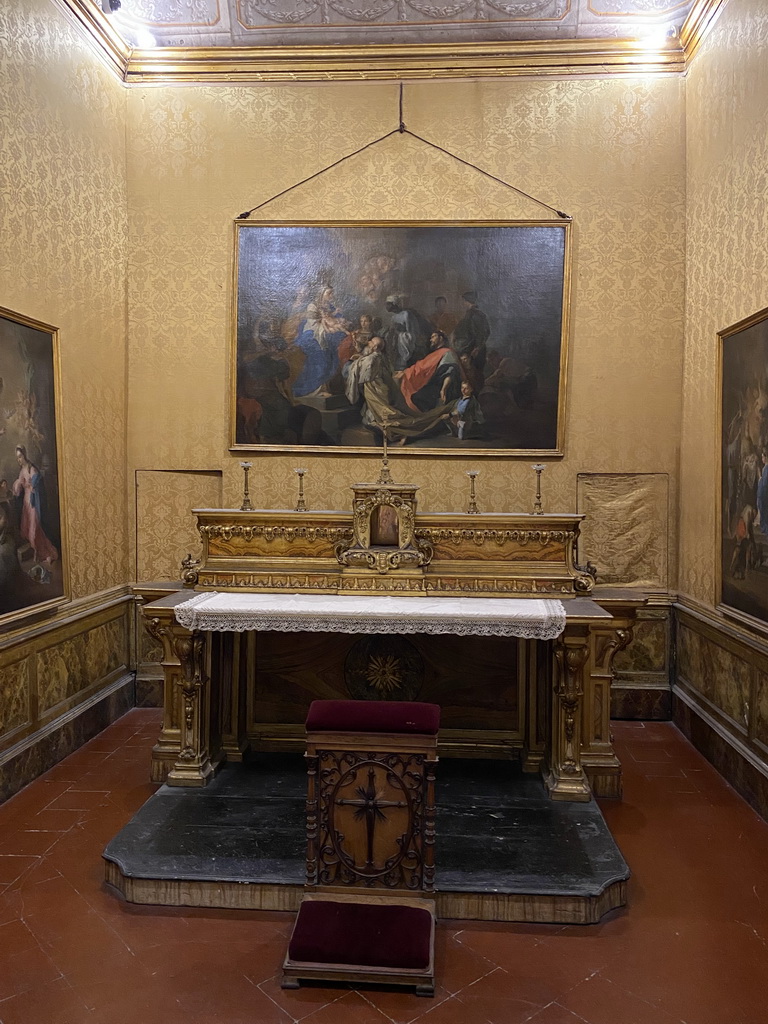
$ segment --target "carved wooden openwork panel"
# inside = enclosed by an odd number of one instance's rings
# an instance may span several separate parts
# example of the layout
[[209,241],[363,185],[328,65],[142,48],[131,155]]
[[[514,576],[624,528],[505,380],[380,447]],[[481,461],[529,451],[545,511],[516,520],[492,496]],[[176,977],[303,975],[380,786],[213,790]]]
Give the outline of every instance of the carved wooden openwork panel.
[[433,888],[433,868],[425,863],[425,845],[429,845],[434,831],[433,812],[425,800],[427,785],[433,778],[433,764],[421,753],[383,753],[359,751],[319,750],[316,759],[317,811],[315,877],[307,880],[322,886],[341,886],[414,891]]

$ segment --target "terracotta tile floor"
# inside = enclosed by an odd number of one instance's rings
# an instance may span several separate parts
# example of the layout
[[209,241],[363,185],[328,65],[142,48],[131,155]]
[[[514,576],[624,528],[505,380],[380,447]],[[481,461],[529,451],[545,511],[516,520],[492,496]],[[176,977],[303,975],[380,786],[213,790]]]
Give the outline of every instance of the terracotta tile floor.
[[670,724],[614,723],[616,745],[625,769],[625,800],[603,804],[607,819],[633,871],[629,907],[590,927],[532,926],[444,921],[438,930],[438,993],[432,1001],[401,991],[333,987],[283,991],[278,981],[291,915],[137,907],[126,904],[103,886],[102,848],[154,790],[147,780],[149,752],[159,727],[159,712],[136,709],[0,808],[0,1024],[226,1024],[399,1024],[414,1020],[431,1024],[762,1024],[768,1022],[768,828]]

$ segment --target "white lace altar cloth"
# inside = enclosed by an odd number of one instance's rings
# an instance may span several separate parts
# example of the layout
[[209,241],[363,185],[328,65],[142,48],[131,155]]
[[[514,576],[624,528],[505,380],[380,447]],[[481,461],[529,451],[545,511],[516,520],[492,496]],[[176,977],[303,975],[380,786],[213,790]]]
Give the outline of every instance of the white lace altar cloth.
[[362,633],[482,635],[543,639],[553,639],[563,632],[567,618],[561,601],[548,599],[395,597],[232,593],[206,592],[176,606],[175,613],[178,622],[187,629],[207,631],[296,631]]

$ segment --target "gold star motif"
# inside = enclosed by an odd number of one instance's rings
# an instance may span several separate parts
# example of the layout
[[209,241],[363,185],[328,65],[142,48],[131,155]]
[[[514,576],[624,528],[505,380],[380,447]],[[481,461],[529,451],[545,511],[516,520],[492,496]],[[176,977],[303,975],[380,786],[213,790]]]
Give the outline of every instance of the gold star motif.
[[367,679],[373,689],[382,694],[390,693],[401,688],[402,682],[399,660],[393,655],[371,656],[366,673]]

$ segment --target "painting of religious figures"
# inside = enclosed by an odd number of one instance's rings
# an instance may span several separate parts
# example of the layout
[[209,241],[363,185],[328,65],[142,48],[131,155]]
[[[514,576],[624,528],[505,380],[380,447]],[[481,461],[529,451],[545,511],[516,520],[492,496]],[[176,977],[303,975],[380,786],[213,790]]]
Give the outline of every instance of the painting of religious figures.
[[0,625],[6,625],[32,610],[36,612],[60,603],[67,597],[63,552],[59,460],[59,444],[57,438],[58,338],[56,329],[7,310],[0,310]]
[[359,452],[381,444],[385,432],[390,444],[429,454],[561,455],[568,327],[570,224],[565,221],[469,223],[236,223],[231,450],[281,450],[293,446],[312,451],[335,449]]
[[768,308],[720,332],[721,386],[721,425],[720,429],[721,477],[720,525],[718,538],[721,586],[721,606],[724,611],[735,611],[762,624],[768,623]]

